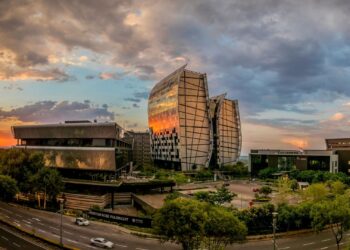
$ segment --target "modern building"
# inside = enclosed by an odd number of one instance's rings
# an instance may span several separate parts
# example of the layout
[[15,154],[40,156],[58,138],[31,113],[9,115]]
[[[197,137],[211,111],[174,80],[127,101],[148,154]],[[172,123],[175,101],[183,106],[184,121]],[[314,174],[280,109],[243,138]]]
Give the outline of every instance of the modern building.
[[144,132],[127,131],[124,135],[124,139],[132,146],[132,156],[133,166],[135,167],[149,165],[151,164],[151,147],[150,134],[148,131]]
[[217,97],[209,98],[206,74],[191,71],[186,69],[184,65],[155,85],[149,96],[148,109],[149,126],[151,135],[151,156],[156,165],[173,168],[178,170],[187,171],[198,170],[203,167],[219,167],[225,164],[233,163],[239,158],[241,147],[241,136],[240,121],[237,101],[227,99],[225,94]]
[[265,149],[257,150],[255,149],[250,151],[249,158],[249,164],[248,169],[252,176],[258,175],[259,171],[268,167],[275,168],[282,170],[287,171],[295,169],[304,170],[317,170],[328,171],[334,173],[338,173],[338,155],[331,150],[273,150]]
[[212,151],[212,126],[209,111],[209,103],[207,81],[206,74],[198,73],[185,69],[186,64],[159,82],[155,86],[151,91],[148,104],[148,112],[149,126],[151,134],[151,155],[155,164],[184,171],[196,170],[200,167],[208,167]]
[[349,174],[350,174],[350,138],[335,138],[333,139],[325,139],[327,150],[331,150],[336,154],[338,155],[339,159],[339,171]]
[[127,166],[131,159],[131,145],[126,142],[121,138],[122,130],[120,126],[116,123],[111,122],[101,123],[92,123],[88,121],[66,121],[66,123],[37,125],[13,126],[12,131],[15,139],[17,139],[17,148],[23,148],[43,152],[46,166],[59,169],[63,175],[72,176],[78,179],[80,175],[92,175],[97,173],[101,173],[107,175],[115,175],[119,169]]
[[213,153],[211,159],[211,166],[216,166],[214,165],[221,166],[227,164],[231,164],[237,161],[240,155],[242,139],[241,141],[241,133],[240,118],[238,104],[238,100],[230,100],[226,98],[226,93],[218,96],[210,98],[210,112],[212,121],[213,131]]

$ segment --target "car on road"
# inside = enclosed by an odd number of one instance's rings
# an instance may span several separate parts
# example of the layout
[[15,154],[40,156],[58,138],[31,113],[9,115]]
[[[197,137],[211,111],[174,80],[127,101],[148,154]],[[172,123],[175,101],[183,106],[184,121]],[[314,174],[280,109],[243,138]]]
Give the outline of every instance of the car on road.
[[92,245],[103,248],[107,248],[111,249],[112,248],[114,244],[110,241],[107,240],[103,238],[97,237],[99,238],[91,238],[90,243],[91,241],[91,245]]
[[76,218],[75,223],[80,226],[85,226],[89,225],[89,221],[86,219],[81,217],[77,217],[79,218]]

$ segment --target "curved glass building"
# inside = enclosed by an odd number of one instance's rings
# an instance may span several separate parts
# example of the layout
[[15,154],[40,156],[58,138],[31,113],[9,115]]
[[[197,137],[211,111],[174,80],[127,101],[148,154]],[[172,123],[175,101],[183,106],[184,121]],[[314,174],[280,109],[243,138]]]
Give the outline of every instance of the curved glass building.
[[226,98],[226,94],[209,99],[206,74],[198,73],[185,69],[185,65],[168,76],[155,85],[149,96],[148,109],[149,126],[151,134],[151,155],[156,165],[173,168],[184,171],[196,170],[202,167],[219,167],[223,165],[236,162],[240,154],[241,146],[241,133],[240,120],[237,100],[230,100]]
[[208,168],[212,150],[212,128],[209,110],[209,103],[207,81],[206,74],[199,73],[191,71],[185,69],[185,65],[168,76],[155,85],[150,94],[148,106],[149,126],[151,134],[151,155],[156,164],[184,171],[196,170],[203,166]]

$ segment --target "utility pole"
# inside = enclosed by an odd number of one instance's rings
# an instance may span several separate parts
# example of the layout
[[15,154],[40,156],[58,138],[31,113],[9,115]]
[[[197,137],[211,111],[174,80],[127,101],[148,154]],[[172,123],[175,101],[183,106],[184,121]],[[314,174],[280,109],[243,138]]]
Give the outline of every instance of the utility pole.
[[62,224],[63,218],[63,211],[64,207],[63,209],[64,202],[63,204],[63,200],[64,199],[60,200],[60,214],[61,212],[60,221],[60,244],[63,249],[63,222]]
[[276,229],[277,217],[278,213],[277,212],[273,212],[272,214],[273,218],[273,249],[275,250],[277,249],[276,242]]

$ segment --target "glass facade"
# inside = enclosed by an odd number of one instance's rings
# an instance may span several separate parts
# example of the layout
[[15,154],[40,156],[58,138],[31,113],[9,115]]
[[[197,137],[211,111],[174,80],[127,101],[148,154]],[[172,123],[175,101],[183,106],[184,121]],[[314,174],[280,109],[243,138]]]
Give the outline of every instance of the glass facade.
[[209,104],[206,75],[188,70],[183,66],[155,85],[150,94],[148,106],[149,126],[151,133],[151,155],[154,161],[172,167],[181,169],[183,171],[195,170],[201,166],[207,167],[210,159],[212,146],[211,141],[211,121],[209,115]]

